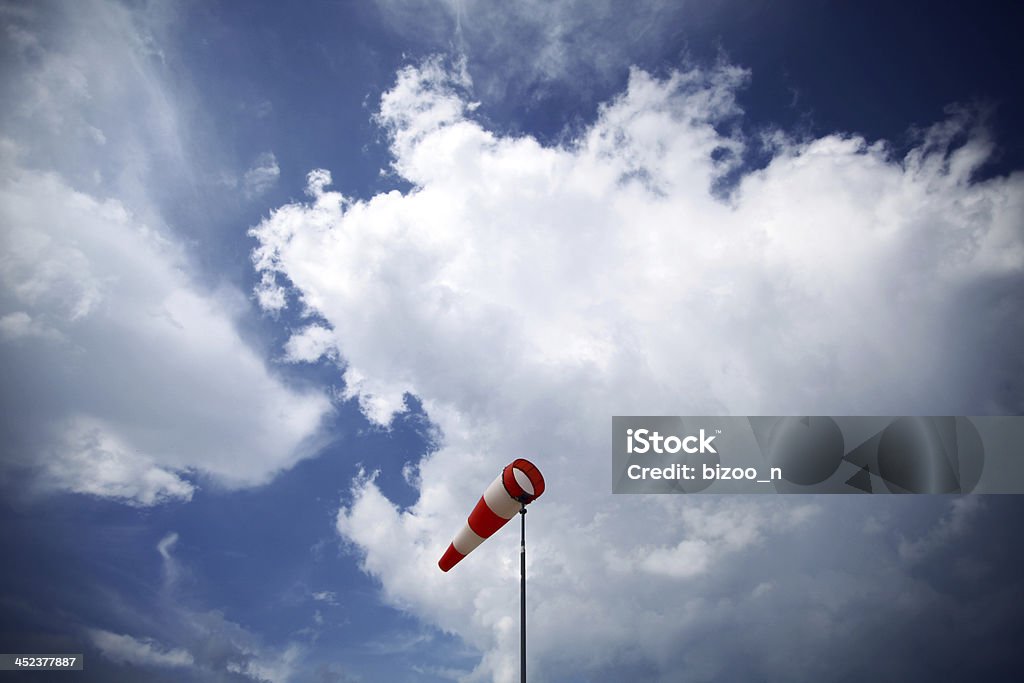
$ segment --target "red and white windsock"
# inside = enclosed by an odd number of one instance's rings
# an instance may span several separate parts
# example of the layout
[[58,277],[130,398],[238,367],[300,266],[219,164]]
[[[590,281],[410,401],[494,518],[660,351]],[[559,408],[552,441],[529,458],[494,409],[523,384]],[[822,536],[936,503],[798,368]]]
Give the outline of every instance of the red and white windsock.
[[439,562],[440,569],[446,572],[515,516],[526,505],[540,497],[544,490],[544,479],[535,465],[524,459],[517,459],[504,468],[501,474],[489,485],[469,516],[467,522],[456,535]]

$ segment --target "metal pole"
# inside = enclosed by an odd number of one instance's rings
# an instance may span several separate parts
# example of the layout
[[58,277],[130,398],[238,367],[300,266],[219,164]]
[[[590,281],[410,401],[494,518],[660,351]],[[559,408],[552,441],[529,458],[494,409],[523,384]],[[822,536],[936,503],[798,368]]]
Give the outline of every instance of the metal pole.
[[525,503],[520,510],[521,522],[521,683],[526,683],[527,678],[526,675],[526,557],[525,534],[525,518],[527,510]]

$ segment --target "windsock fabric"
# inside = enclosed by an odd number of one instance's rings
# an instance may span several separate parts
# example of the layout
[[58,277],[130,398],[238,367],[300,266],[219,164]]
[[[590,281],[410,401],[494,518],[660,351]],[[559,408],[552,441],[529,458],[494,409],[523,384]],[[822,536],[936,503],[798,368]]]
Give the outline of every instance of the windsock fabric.
[[470,514],[466,523],[456,535],[439,562],[440,569],[445,573],[510,520],[526,505],[540,497],[544,490],[544,479],[535,465],[524,459],[517,459],[504,468],[501,474],[489,485]]

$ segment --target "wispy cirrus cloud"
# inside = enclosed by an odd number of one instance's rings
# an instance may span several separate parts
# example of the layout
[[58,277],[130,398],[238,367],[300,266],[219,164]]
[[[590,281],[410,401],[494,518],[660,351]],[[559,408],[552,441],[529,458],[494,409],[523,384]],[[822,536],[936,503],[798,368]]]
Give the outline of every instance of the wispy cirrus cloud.
[[243,191],[248,198],[255,198],[265,193],[277,184],[280,174],[280,170],[274,152],[267,152],[260,155],[249,169],[245,172],[242,182]]
[[193,657],[186,651],[179,648],[169,649],[150,639],[141,639],[129,635],[113,633],[105,630],[96,629],[89,632],[95,646],[109,659],[116,662],[140,666],[175,667],[186,667],[193,665]]
[[[297,678],[300,671],[308,665],[301,660],[308,648],[298,641],[290,641],[280,647],[269,645],[257,634],[217,610],[204,608],[176,582],[175,578],[190,570],[174,553],[180,534],[172,531],[161,539],[155,549],[161,558],[165,580],[158,594],[159,617],[135,612],[127,605],[117,611],[122,633],[100,628],[85,628],[85,634],[103,657],[121,666],[125,672],[138,678],[148,676],[155,669],[175,669],[180,680],[249,680],[261,683],[286,683]],[[141,635],[140,630],[150,630],[154,635]],[[114,589],[113,594],[118,595],[120,589]]]
[[385,25],[402,36],[404,40],[427,51],[449,50],[469,58],[469,68],[477,77],[477,87],[492,100],[508,96],[527,101],[567,89],[577,91],[614,82],[624,76],[629,65],[648,57],[676,34],[689,17],[702,17],[708,7],[665,0],[642,0],[626,5],[606,0],[583,3],[566,0],[497,3],[475,0],[448,0],[438,3],[415,0],[376,0]]

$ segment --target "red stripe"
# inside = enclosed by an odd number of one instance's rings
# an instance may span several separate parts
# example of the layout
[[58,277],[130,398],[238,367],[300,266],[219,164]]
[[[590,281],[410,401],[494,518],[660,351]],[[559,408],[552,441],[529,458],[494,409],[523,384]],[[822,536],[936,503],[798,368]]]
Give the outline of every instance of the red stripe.
[[519,500],[526,494],[515,478],[513,470],[514,463],[505,467],[502,474],[502,482],[506,490],[513,499]]
[[450,544],[447,550],[442,557],[438,564],[441,570],[445,572],[449,571],[452,567],[464,558],[465,556],[456,550],[453,544]]
[[[505,488],[511,497],[525,503],[529,503],[538,498],[544,491],[545,487],[544,480],[538,468],[529,461],[521,458],[515,460],[503,470],[502,481]],[[514,469],[522,471],[530,481],[533,487],[533,494],[527,494],[515,479]]]
[[473,532],[485,539],[489,537],[496,531],[504,525],[509,520],[503,518],[498,515],[487,506],[485,499],[481,497],[468,518],[468,523]]
[[527,476],[531,483],[534,491],[531,498],[531,502],[542,495],[545,489],[545,482],[538,468],[528,460],[520,458],[515,460],[510,466],[520,470]]

